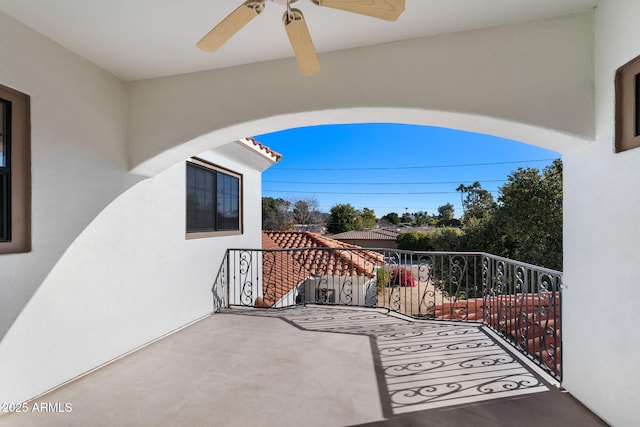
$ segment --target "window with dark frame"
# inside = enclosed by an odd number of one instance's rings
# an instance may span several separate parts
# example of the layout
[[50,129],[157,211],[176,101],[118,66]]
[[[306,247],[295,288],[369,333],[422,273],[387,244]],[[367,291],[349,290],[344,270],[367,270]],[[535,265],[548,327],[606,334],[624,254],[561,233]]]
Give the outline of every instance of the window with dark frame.
[[186,230],[188,234],[205,233],[220,233],[237,234],[241,232],[241,177],[242,176],[198,160],[187,162],[186,173]]
[[10,227],[11,222],[10,185],[10,157],[9,153],[10,147],[10,140],[11,104],[6,100],[0,98],[0,242],[7,242],[11,240]]
[[30,97],[25,94],[0,84],[0,254],[21,253],[31,251],[31,179],[30,156]]
[[615,152],[621,152],[640,147],[640,55],[617,70],[615,78],[615,106],[616,110],[615,137]]
[[640,73],[635,76],[635,136],[640,136]]

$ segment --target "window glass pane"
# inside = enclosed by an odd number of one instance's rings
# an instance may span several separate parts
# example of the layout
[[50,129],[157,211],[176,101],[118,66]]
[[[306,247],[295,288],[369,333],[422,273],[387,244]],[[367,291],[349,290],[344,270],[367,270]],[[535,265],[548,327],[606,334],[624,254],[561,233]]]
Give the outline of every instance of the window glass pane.
[[239,230],[240,226],[239,211],[239,179],[222,173],[217,173],[217,220],[218,230]]
[[6,168],[8,162],[7,155],[7,148],[8,144],[6,127],[8,122],[8,110],[7,101],[0,99],[0,240],[5,242],[9,240],[9,217],[10,213],[9,208],[9,172]]
[[635,136],[640,136],[640,74],[635,76],[635,101],[634,105],[635,109]]
[[187,163],[187,232],[210,231],[215,231],[215,226],[214,198],[215,194],[215,172]]
[[0,100],[0,167],[6,167],[6,162],[7,162],[6,158],[7,152],[6,145],[5,112],[6,108],[5,107],[5,102],[2,100]]
[[0,84],[0,250],[0,254],[30,252],[31,248],[31,172],[31,168],[29,152],[30,141],[29,128],[29,113],[30,99],[28,95],[19,92]]
[[8,195],[8,175],[0,173],[0,241],[9,241],[9,222]]
[[216,168],[193,162],[187,162],[186,191],[186,201],[187,233],[201,233],[225,231],[240,231],[241,223],[240,212],[241,178],[220,171]]

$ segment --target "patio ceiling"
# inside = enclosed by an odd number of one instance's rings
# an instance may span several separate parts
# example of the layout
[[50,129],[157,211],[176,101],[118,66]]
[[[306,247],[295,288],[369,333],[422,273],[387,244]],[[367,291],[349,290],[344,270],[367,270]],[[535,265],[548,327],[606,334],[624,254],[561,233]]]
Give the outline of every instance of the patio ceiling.
[[[281,23],[282,5],[269,3],[262,14],[245,27],[215,54],[205,54],[195,47],[195,43],[215,25],[243,1],[241,0],[187,0],[178,2],[174,0],[85,0],[0,0],[0,10],[125,80],[135,80],[193,72],[292,57],[291,49]],[[527,21],[573,13],[593,8],[598,0],[407,0],[405,13],[394,23],[326,8],[315,7],[309,0],[299,0],[295,6],[304,12],[316,47],[320,53],[388,42]],[[266,84],[270,76],[264,76]]]

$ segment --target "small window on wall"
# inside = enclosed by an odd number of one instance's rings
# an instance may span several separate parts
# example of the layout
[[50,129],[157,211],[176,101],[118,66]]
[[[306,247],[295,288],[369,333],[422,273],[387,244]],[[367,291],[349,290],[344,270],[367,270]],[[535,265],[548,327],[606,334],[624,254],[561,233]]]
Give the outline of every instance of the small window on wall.
[[187,238],[195,238],[242,234],[242,214],[241,210],[242,188],[242,177],[238,174],[221,168],[199,159],[194,158],[186,163],[186,226]]
[[29,109],[30,101],[29,96],[0,84],[0,254],[27,252],[31,249],[31,236],[30,232],[31,216],[30,206],[31,202],[30,169],[30,117]]
[[615,151],[620,152],[635,148],[640,147],[640,56],[617,69],[615,81],[616,93],[616,126]]

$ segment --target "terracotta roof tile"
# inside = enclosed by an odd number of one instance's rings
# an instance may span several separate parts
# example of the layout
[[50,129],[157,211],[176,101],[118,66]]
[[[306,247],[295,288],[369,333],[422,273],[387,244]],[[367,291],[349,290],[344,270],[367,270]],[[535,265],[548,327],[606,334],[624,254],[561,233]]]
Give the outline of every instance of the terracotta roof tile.
[[[301,282],[307,278],[310,274],[286,251],[263,252],[262,266],[263,270],[263,297],[256,300],[255,305],[261,307],[267,307],[272,306]],[[268,234],[263,233],[262,242],[263,249],[277,250],[281,248],[272,240]]]
[[[263,249],[283,249],[283,251],[268,252],[263,254],[263,298],[256,301],[256,305],[265,306],[273,305],[296,286],[310,276],[334,276],[355,275],[373,278],[375,274],[375,267],[384,262],[383,256],[373,251],[359,250],[359,246],[347,244],[312,232],[290,231],[263,231]],[[327,248],[332,248],[337,250],[323,250]],[[338,249],[350,249],[344,251]]]
[[253,143],[253,145],[266,152],[272,156],[276,159],[276,162],[279,162],[282,158],[282,154],[279,153],[273,150],[265,145],[250,137],[248,137],[244,139],[246,139],[251,142]]
[[[560,309],[559,304],[560,294],[556,292],[542,299],[539,295],[527,295],[526,297],[509,295],[445,302],[434,307],[434,314],[436,318],[448,320],[453,319],[467,319],[473,321],[485,321],[496,330],[515,341],[532,355],[542,354],[542,360],[548,368],[560,373],[561,367],[557,362],[560,358],[560,354],[552,354],[548,353],[561,338],[560,324],[556,322],[556,316],[560,317]],[[550,309],[550,302],[553,297],[555,304],[547,318],[543,313]]]

